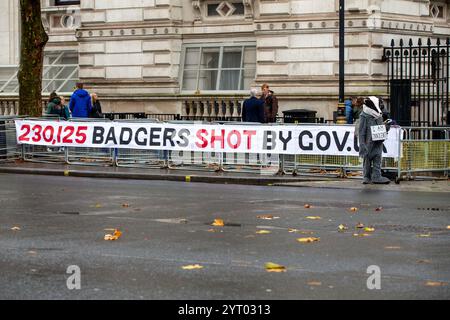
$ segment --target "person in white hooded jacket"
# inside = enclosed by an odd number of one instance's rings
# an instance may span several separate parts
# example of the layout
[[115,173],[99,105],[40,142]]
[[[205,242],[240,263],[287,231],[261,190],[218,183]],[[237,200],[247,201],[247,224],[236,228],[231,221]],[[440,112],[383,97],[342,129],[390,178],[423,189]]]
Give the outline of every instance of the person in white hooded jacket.
[[360,154],[364,161],[363,164],[363,169],[364,177],[363,184],[389,184],[391,180],[381,175],[381,166],[384,140],[379,139],[374,132],[379,132],[380,128],[383,129],[382,126],[386,126],[386,132],[388,132],[391,127],[383,122],[383,116],[384,106],[382,100],[379,98],[373,96],[364,100],[363,110],[360,116],[359,134]]

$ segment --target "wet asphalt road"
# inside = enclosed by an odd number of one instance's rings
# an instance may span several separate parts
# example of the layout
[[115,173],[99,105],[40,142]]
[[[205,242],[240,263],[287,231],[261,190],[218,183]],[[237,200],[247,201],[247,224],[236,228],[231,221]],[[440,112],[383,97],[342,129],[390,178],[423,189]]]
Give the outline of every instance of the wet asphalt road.
[[[194,184],[172,182],[117,180],[21,175],[0,175],[0,299],[270,299],[450,299],[450,229],[450,206],[448,193],[388,192],[372,190],[349,190]],[[68,290],[66,268],[75,264],[81,268],[81,290]],[[381,290],[368,290],[367,285],[367,267],[378,265],[381,271]],[[357,223],[375,227],[375,231],[366,237],[353,237]],[[286,265],[287,273],[267,273],[264,267],[266,261]],[[109,228],[118,228],[124,233],[118,241],[113,242],[102,239]],[[297,242],[298,237],[320,237],[320,242],[305,244]],[[216,218],[222,218],[227,225],[221,228],[208,225]],[[182,266],[200,263],[204,268],[200,270],[183,270]],[[272,215],[280,219],[262,220],[257,215]],[[350,230],[338,232],[339,224],[346,224]],[[322,220],[309,220],[307,216],[320,216]],[[259,230],[269,230],[271,234],[255,234]],[[349,212],[349,207],[359,207],[356,213]],[[312,204],[312,209],[303,208],[305,203]],[[374,211],[379,206],[383,206],[383,211]],[[10,230],[16,226],[21,230]]]

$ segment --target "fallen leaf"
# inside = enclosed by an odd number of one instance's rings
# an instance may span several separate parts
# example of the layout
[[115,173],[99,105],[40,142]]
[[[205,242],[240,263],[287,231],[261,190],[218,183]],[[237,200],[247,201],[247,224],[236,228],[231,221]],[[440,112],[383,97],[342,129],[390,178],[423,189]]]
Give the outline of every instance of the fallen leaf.
[[312,235],[315,233],[312,231],[305,231],[297,229],[290,228],[289,230],[288,228],[288,232],[291,233],[296,233],[308,235]]
[[450,224],[448,227],[447,225],[447,230],[450,230]]
[[431,236],[431,234],[421,234],[417,236],[421,238],[426,238]]
[[212,222],[212,226],[221,227],[225,226],[224,225],[224,220],[220,219],[215,219],[213,223]]
[[271,234],[271,231],[265,230],[260,230],[255,233],[257,234]]
[[353,236],[356,237],[366,237],[370,236],[370,234],[364,233],[354,233]]
[[383,207],[378,207],[374,210],[378,212],[383,210]]
[[311,281],[306,283],[310,286],[321,286],[322,284],[322,282],[318,281]]
[[390,250],[397,250],[402,248],[398,246],[388,246],[386,247],[385,248],[385,249]]
[[319,220],[323,219],[319,216],[309,216],[307,217],[306,218],[306,219],[313,220]]
[[266,220],[270,220],[279,219],[279,217],[275,217],[272,215],[260,215],[256,217],[259,219]]
[[354,207],[350,208],[351,213],[352,212],[354,212],[358,211],[358,208],[357,207]]
[[104,240],[109,241],[113,241],[117,240],[121,237],[122,233],[122,232],[116,229],[115,229],[114,233],[111,235],[112,234],[107,234],[104,236]]
[[123,202],[122,207],[127,208],[130,206],[128,203],[124,203]]
[[20,227],[14,226],[16,227],[12,227],[11,230],[14,231],[19,231],[22,229]]
[[436,287],[441,286],[445,286],[446,284],[444,282],[432,281],[428,281],[424,284],[427,286]]
[[421,259],[423,260],[418,260],[417,263],[428,263],[426,264],[431,263],[431,260],[425,259]]
[[342,224],[338,226],[338,230],[341,232],[346,231],[344,230],[348,230],[348,227]]
[[266,263],[265,267],[267,272],[275,272],[279,273],[282,272],[286,272],[286,267],[281,265],[270,262],[268,263]]
[[187,270],[203,269],[203,266],[202,266],[198,264],[194,264],[196,265],[191,265],[183,266],[182,269]]
[[320,238],[310,237],[306,238],[298,238],[297,241],[301,243],[306,243],[319,242],[320,240]]
[[368,227],[364,228],[364,231],[367,232],[374,232],[375,230],[376,229],[371,227]]
[[308,209],[312,207],[311,206],[310,204],[306,204],[305,203],[304,208]]
[[95,208],[100,208],[103,206],[101,204],[97,204],[96,203]]
[[360,223],[359,222],[356,226],[356,228],[361,229],[363,229],[365,227],[364,224]]

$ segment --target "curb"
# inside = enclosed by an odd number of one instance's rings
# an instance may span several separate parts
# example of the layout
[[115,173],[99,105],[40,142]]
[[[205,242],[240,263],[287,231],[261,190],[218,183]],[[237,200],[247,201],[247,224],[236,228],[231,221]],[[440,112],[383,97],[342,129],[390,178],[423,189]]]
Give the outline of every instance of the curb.
[[50,176],[62,176],[109,179],[119,179],[138,180],[169,181],[193,183],[231,184],[248,185],[270,186],[287,183],[300,182],[323,181],[325,179],[286,178],[278,177],[267,178],[265,177],[237,177],[215,176],[183,175],[169,174],[171,175],[159,174],[131,173],[115,172],[103,172],[84,170],[70,170],[26,168],[0,168],[0,173],[9,174],[47,175]]

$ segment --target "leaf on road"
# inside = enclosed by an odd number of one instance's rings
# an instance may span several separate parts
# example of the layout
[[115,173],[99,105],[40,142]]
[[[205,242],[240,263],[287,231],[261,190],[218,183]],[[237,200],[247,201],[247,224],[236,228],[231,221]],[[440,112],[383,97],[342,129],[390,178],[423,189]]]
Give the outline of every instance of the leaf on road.
[[309,216],[307,217],[306,218],[306,219],[313,220],[319,220],[323,219],[319,216]]
[[423,264],[421,263],[427,264],[431,263],[431,260],[425,259],[420,259],[422,260],[418,260],[417,263]]
[[291,233],[296,233],[308,235],[312,235],[315,233],[312,231],[305,231],[297,229],[290,228],[289,230],[288,228],[288,232]]
[[423,238],[427,238],[431,236],[431,234],[419,234],[418,237]]
[[198,264],[194,264],[196,265],[191,265],[183,266],[182,269],[186,270],[190,270],[203,269],[204,267]]
[[398,250],[402,248],[399,246],[386,246],[385,249],[390,250]]
[[304,208],[309,209],[311,208],[311,205],[310,204],[306,204],[305,203]]
[[257,216],[258,219],[267,220],[271,220],[278,219],[281,217],[275,217],[272,215],[261,215]]
[[366,233],[354,233],[353,236],[356,237],[367,237],[371,235],[367,233]]
[[350,211],[353,212],[357,212],[358,210],[358,208],[357,207],[354,207],[350,208]]
[[309,237],[305,238],[300,238],[296,240],[301,243],[306,243],[319,242],[320,240],[320,238],[312,237]]
[[271,231],[265,230],[260,230],[255,233],[257,234],[271,234]]
[[364,228],[364,231],[367,232],[374,232],[375,230],[375,228],[371,227],[368,227]]
[[427,286],[434,287],[445,286],[446,284],[447,283],[436,281],[428,281],[424,284]]
[[450,230],[450,224],[449,227],[448,225],[446,229],[449,230]]
[[122,233],[122,232],[116,229],[115,229],[113,234],[107,234],[104,236],[104,240],[109,241],[113,241],[117,240],[121,237]]
[[378,207],[374,210],[378,212],[379,212],[383,210],[383,207]]
[[14,226],[16,227],[12,227],[11,230],[14,231],[19,231],[22,229],[20,227]]
[[212,226],[221,227],[225,226],[224,225],[224,220],[220,219],[215,219],[213,223],[212,222]]
[[348,227],[345,225],[342,224],[338,226],[338,230],[341,232],[348,230]]
[[366,226],[364,224],[360,223],[359,222],[356,226],[357,229],[362,229]]
[[267,272],[274,272],[278,273],[282,272],[286,272],[286,267],[275,263],[269,262],[270,263],[266,263],[265,267]]
[[123,203],[122,206],[123,208],[127,208],[130,207],[129,203]]
[[306,283],[310,286],[321,286],[322,284],[322,282],[318,281],[311,281]]

